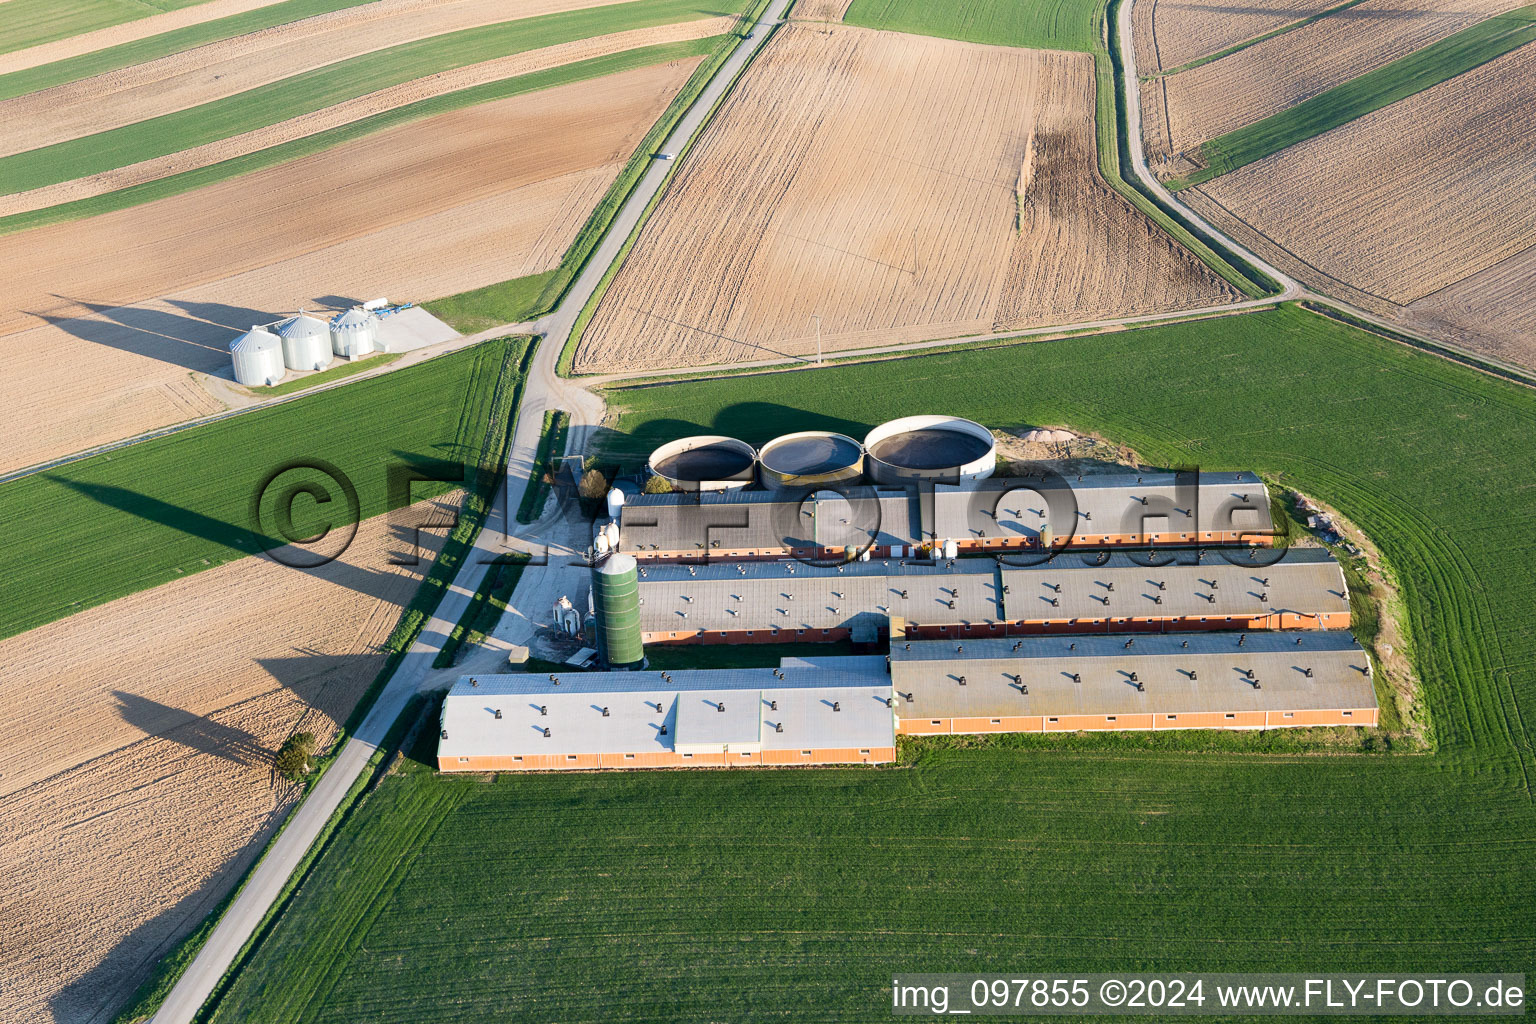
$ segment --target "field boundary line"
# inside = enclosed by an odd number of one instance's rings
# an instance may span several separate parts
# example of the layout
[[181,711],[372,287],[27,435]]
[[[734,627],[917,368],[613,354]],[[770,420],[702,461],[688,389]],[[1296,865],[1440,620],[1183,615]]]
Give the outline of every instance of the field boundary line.
[[1200,57],[1171,69],[1163,69],[1147,75],[1148,79],[1161,79],[1214,62],[1276,37],[1307,26],[1332,15],[1366,2],[1366,0],[1346,0],[1344,2],[1311,15],[1242,41],[1219,51]]

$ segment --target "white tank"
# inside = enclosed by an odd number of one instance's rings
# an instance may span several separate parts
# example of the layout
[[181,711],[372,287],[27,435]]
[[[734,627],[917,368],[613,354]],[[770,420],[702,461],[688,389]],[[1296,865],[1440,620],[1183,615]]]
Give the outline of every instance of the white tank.
[[330,365],[333,357],[328,328],[325,322],[301,312],[277,324],[274,329],[281,342],[283,360],[288,369],[299,371],[321,370]]
[[597,554],[606,554],[610,549],[610,543],[605,531],[599,531],[594,541],[594,548]]
[[609,518],[618,518],[625,502],[625,495],[619,488],[615,487],[610,489],[606,496],[607,512]]
[[944,559],[954,559],[958,557],[958,550],[957,543],[952,539],[946,539],[943,544],[942,550]]
[[609,543],[609,546],[614,550],[618,549],[620,534],[618,523],[615,521],[610,521],[604,528],[604,533]]
[[331,320],[329,331],[332,349],[336,355],[351,359],[358,358],[376,351],[376,319],[372,313],[358,307],[344,312]]
[[229,345],[236,382],[246,386],[270,386],[282,380],[285,374],[281,342],[275,334],[260,326],[253,326],[251,330],[238,337]]

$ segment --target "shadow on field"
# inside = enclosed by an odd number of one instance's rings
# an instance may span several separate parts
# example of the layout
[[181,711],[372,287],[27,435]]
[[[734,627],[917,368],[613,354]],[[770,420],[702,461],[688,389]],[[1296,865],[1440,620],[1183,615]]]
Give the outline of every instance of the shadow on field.
[[[229,327],[157,309],[103,304],[82,299],[56,295],[61,301],[88,309],[95,316],[64,316],[48,313],[32,314],[49,324],[83,340],[195,370],[213,373],[226,368],[229,362],[228,345],[233,338]],[[237,329],[243,331],[255,323],[274,319],[258,311],[247,311],[249,315]]]
[[237,332],[245,332],[255,325],[268,324],[285,317],[296,311],[279,313],[229,305],[222,303],[167,299],[166,303],[186,312],[190,317]]
[[253,764],[270,758],[270,753],[257,744],[253,734],[193,713],[162,704],[150,698],[115,689],[112,694],[118,705],[117,710],[123,721],[148,735],[170,740],[200,753],[214,755],[239,765]]

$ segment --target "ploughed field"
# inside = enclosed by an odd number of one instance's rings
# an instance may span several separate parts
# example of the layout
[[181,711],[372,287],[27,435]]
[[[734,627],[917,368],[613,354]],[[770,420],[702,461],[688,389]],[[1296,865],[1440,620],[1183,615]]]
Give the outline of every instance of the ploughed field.
[[1536,43],[1529,43],[1478,68],[1181,193],[1183,200],[1284,269],[1352,302],[1483,355],[1536,368],[1536,302],[1530,274],[1536,238],[1536,118]]
[[11,365],[0,381],[0,405],[16,412],[14,426],[0,443],[0,469],[15,468],[220,409],[196,375],[228,376],[227,344],[237,333],[305,306],[322,309],[383,294],[398,300],[450,294],[554,268],[599,199],[698,62],[690,57],[474,106],[378,132],[300,159],[129,209],[0,237],[0,258],[10,270],[0,285],[0,328]]
[[1093,59],[1083,54],[1000,48],[850,28],[791,23],[768,44],[684,162],[609,286],[574,355],[578,372],[598,372],[778,358],[815,351],[818,320],[823,346],[832,350],[1224,304],[1237,296],[1225,283],[1112,192],[1097,175]]

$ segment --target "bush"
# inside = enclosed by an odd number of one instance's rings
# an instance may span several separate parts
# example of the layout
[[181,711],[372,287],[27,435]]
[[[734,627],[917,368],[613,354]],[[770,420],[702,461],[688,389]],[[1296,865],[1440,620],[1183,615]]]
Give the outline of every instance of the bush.
[[594,468],[586,471],[581,478],[578,487],[578,492],[581,498],[591,501],[605,500],[608,489],[608,480],[600,471]]
[[649,494],[664,494],[672,492],[672,486],[665,478],[659,475],[652,475],[646,481],[643,488],[644,493]]
[[284,743],[276,755],[274,761],[274,767],[279,774],[291,781],[297,781],[312,769],[312,761],[316,747],[316,739],[312,733],[304,732],[292,735]]

